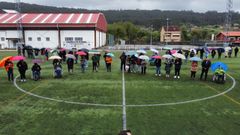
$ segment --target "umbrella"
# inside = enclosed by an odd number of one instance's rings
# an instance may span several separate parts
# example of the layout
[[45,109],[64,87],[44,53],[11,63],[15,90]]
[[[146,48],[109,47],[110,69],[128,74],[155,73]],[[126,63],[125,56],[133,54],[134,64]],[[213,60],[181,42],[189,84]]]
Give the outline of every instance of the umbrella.
[[4,57],[0,62],[0,67],[4,67],[5,63],[7,60],[12,58],[14,56],[7,56],[9,57]]
[[34,59],[33,58],[32,63],[43,63],[43,60],[39,59]]
[[138,53],[146,54],[147,52],[144,50],[137,50],[137,54]]
[[231,50],[231,47],[225,47],[226,48],[224,48],[226,52],[227,50],[227,52]]
[[161,57],[168,59],[173,59],[173,56],[168,54],[164,55]]
[[138,57],[139,59],[148,60],[149,60],[149,57],[145,55],[142,55]]
[[91,50],[90,49],[89,54],[102,54],[97,50]]
[[172,50],[174,48],[167,46],[163,47],[164,50]]
[[76,57],[75,56],[71,54],[67,54],[66,57],[69,58],[76,59]]
[[33,48],[33,50],[41,51],[40,50],[39,48]]
[[80,51],[87,52],[89,52],[89,50],[85,48],[81,48]]
[[138,53],[135,51],[128,51],[128,53],[127,51],[125,55],[131,55],[129,56],[135,55]]
[[26,58],[23,56],[15,56],[10,59],[13,61],[25,60]]
[[220,68],[224,70],[225,71],[229,70],[228,69],[228,66],[224,63],[220,62],[216,62],[212,64],[211,69],[214,73],[216,70],[216,69]]
[[150,50],[155,53],[159,53],[159,51],[153,48],[150,49]]
[[159,56],[155,55],[157,56],[152,56],[152,58],[157,59],[161,59],[163,57]]
[[24,48],[28,50],[34,49],[33,48],[33,47],[29,45],[24,47]]
[[48,58],[50,59],[63,59],[59,56],[52,56],[50,57]]
[[56,49],[49,51],[52,53],[57,53],[59,51]]
[[197,58],[196,56],[189,59],[191,61],[202,61],[202,59],[198,57]]
[[53,49],[50,48],[46,48],[45,50],[49,51]]
[[114,57],[114,54],[112,53],[108,53],[105,55],[112,57]]
[[58,49],[61,51],[65,51],[67,49],[63,48]]
[[183,54],[178,53],[174,53],[173,56],[177,58],[183,59],[187,59],[186,58]]
[[196,54],[197,53],[196,49],[190,49],[190,53],[192,51]]
[[80,51],[75,54],[77,54],[81,56],[86,56],[87,55],[84,51]]
[[177,50],[171,50],[171,52],[170,50],[171,54],[177,53]]

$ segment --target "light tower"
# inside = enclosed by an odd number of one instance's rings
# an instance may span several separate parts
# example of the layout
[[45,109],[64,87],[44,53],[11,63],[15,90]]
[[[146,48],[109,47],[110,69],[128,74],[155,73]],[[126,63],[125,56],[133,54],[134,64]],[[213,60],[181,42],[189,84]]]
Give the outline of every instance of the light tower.
[[232,12],[233,4],[233,0],[227,0],[226,11],[227,9],[226,13],[225,24],[225,28],[224,29],[226,34],[224,46],[228,46],[229,44],[228,34],[231,28],[232,18]]
[[18,36],[18,43],[22,44],[24,42],[23,37],[23,31],[22,22],[21,9],[21,5],[20,0],[15,0],[15,9],[17,12],[17,23],[16,21]]

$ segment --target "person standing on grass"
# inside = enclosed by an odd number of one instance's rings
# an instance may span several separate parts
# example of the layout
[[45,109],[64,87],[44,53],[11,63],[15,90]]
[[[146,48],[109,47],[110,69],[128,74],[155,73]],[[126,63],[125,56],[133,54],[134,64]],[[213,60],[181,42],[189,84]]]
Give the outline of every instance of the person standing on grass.
[[74,63],[74,59],[70,58],[68,58],[67,61],[68,72],[71,73],[73,73]]
[[106,60],[107,72],[111,72],[111,67],[112,61],[112,57],[108,56],[107,55]]
[[125,52],[123,52],[120,57],[121,62],[120,69],[122,72],[123,68],[125,72],[126,70],[126,63],[127,55],[126,57]]
[[216,54],[216,52],[214,48],[211,52],[212,59],[214,59],[214,58]]
[[47,49],[46,51],[45,49],[45,53],[46,61],[48,61],[49,54]]
[[195,54],[194,50],[191,50],[190,54],[190,58],[194,57],[195,55]]
[[80,61],[82,73],[85,73],[87,64],[87,59],[83,56],[82,56]]
[[220,48],[217,49],[218,55],[218,59],[221,59],[222,51],[222,49]]
[[98,72],[97,63],[98,62],[97,55],[95,53],[92,57],[92,67],[93,65],[92,72],[96,71],[94,72]]
[[184,54],[186,58],[185,61],[185,63],[187,63],[189,54],[189,50],[186,50]]
[[40,73],[41,69],[40,65],[36,64],[38,63],[33,63],[35,64],[32,66],[32,71],[33,79],[36,81],[41,78],[40,77],[41,71]]
[[146,60],[143,59],[141,62],[141,74],[146,74],[147,64]]
[[203,60],[202,65],[202,70],[200,78],[201,81],[204,74],[205,75],[204,80],[208,79],[207,78],[208,73],[209,69],[211,66],[211,61],[210,60],[206,58],[207,59]]
[[14,78],[13,73],[13,69],[14,65],[12,61],[11,62],[9,58],[8,61],[7,59],[4,65],[5,69],[6,69],[8,78],[8,81],[13,81]]
[[165,64],[166,77],[169,78],[170,77],[170,73],[172,65],[172,60],[170,59],[166,59]]
[[96,54],[97,62],[97,68],[101,67],[100,66],[100,62],[101,54]]
[[156,72],[155,76],[161,76],[161,59],[156,59],[154,63],[155,63],[156,68]]
[[198,63],[195,61],[193,61],[191,65],[191,79],[195,79],[196,74],[198,67]]
[[106,59],[107,57],[107,52],[105,52],[105,54],[103,56],[105,64],[106,69],[107,67]]
[[175,65],[175,74],[174,78],[176,79],[177,77],[179,80],[180,76],[180,72],[182,63],[182,59],[178,58],[176,58],[174,63]]
[[20,74],[21,82],[26,82],[26,74],[25,76],[26,73],[27,68],[28,70],[28,66],[26,62],[22,60],[20,60],[17,64],[18,69]]
[[234,50],[235,56],[236,57],[237,57],[239,50],[237,46],[236,46]]

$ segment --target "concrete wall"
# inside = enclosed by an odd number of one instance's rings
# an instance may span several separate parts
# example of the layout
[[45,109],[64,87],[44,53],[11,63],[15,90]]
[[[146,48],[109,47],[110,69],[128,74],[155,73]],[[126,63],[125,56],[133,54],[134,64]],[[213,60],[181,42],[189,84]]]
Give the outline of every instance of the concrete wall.
[[[64,47],[70,47],[68,46],[79,48],[85,48],[90,49],[95,48],[94,41],[94,30],[61,30],[60,32],[61,46]],[[59,46],[58,35],[58,31],[56,30],[26,30],[24,31],[25,39],[25,43],[26,45],[30,45],[37,48],[44,48],[42,47],[49,48],[55,48]],[[0,32],[0,47],[5,48],[14,47],[14,42],[11,40],[6,40],[6,38],[14,38],[18,38],[18,34],[16,30],[14,31],[7,30],[3,30],[1,31]],[[106,33],[98,31],[96,31],[96,48],[98,48],[106,44]],[[73,38],[73,41],[75,41],[75,38],[82,38],[83,43],[76,43],[78,44],[66,42],[65,39],[66,37]],[[1,37],[4,38],[4,41],[1,41]],[[42,39],[39,42],[38,38]],[[51,39],[48,42],[47,38]],[[30,41],[29,37],[30,38],[32,39]]]
[[[25,43],[26,45],[30,45],[35,48],[35,47],[38,48],[54,48],[58,47],[58,31],[56,30],[25,30]],[[38,38],[41,38],[41,41],[38,41]],[[49,38],[50,39],[48,42],[46,38]],[[32,38],[32,41],[29,40],[29,38]]]

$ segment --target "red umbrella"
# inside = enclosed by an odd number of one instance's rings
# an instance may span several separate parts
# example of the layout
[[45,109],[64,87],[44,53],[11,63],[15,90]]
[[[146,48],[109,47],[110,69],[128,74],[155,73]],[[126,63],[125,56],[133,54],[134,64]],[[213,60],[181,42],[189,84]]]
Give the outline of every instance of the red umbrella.
[[13,56],[9,56],[4,58],[0,61],[0,67],[4,67],[5,63],[9,58],[10,61]]
[[157,59],[161,59],[163,57],[159,56],[155,55],[157,56],[153,56],[152,58]]
[[78,51],[80,52],[75,53],[81,56],[85,56],[88,55],[84,52],[82,51]]
[[60,51],[65,51],[66,49],[65,48],[61,48]]
[[23,56],[15,56],[10,59],[13,61],[25,60],[26,58]]

